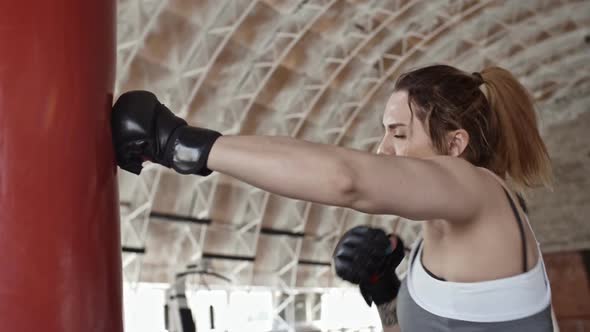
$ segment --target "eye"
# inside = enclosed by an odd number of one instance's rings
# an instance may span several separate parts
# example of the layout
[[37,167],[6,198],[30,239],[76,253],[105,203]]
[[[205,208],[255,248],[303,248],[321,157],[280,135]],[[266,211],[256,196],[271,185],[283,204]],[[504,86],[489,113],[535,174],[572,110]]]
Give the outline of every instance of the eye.
[[404,135],[394,135],[395,139],[396,138],[402,139],[407,137]]

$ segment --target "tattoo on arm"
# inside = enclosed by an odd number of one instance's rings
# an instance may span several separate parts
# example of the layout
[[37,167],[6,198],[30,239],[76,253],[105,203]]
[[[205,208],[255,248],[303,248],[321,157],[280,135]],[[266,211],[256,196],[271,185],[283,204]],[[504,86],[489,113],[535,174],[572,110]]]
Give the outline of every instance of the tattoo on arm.
[[397,318],[397,311],[396,300],[391,300],[393,301],[377,306],[379,315],[382,323],[383,327],[388,327],[396,325],[398,321]]

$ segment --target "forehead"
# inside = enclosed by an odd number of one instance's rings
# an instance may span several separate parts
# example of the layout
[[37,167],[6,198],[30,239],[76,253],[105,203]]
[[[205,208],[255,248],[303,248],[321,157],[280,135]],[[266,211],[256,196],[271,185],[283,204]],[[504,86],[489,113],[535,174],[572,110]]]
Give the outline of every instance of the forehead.
[[393,93],[388,100],[385,109],[383,116],[383,122],[385,125],[393,123],[398,123],[409,124],[411,119],[411,113],[408,104],[407,92],[403,91],[399,91]]

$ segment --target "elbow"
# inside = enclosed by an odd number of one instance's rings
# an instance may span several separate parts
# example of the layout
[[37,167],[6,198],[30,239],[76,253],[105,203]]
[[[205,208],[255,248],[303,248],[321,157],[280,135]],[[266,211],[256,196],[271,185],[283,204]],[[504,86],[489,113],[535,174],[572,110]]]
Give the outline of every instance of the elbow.
[[343,162],[338,168],[338,170],[332,173],[333,176],[331,188],[335,189],[334,197],[336,197],[334,204],[341,207],[352,208],[356,201],[357,197],[357,189],[355,175],[353,170],[345,164]]
[[358,193],[358,192],[351,195],[351,199],[349,207],[352,209],[362,213],[369,214],[381,214],[386,213],[377,207],[375,203],[369,200],[363,198]]
[[388,212],[379,200],[369,194],[364,188],[365,184],[362,183],[362,178],[353,172],[350,172],[345,182],[347,185],[342,187],[342,193],[345,202],[344,206],[359,212],[367,214],[383,214]]
[[343,171],[338,173],[341,175],[338,179],[338,184],[336,187],[338,188],[339,206],[353,209],[354,210],[365,213],[373,213],[374,208],[369,200],[364,199],[361,193],[359,181],[360,177],[356,173],[351,167],[344,166]]

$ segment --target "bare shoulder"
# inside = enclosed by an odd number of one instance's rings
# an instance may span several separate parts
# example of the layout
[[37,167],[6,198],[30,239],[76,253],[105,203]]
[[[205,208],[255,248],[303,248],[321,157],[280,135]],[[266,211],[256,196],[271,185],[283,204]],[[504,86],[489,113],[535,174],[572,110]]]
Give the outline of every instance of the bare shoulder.
[[450,156],[438,156],[427,159],[442,169],[447,175],[467,196],[461,196],[470,200],[470,204],[478,206],[479,216],[488,208],[490,192],[496,194],[501,188],[498,182],[499,180],[494,179],[492,172],[484,168],[476,166],[464,159]]
[[505,195],[503,187],[509,187],[504,180],[490,170],[485,168],[476,166],[461,158],[446,156],[437,157],[431,159],[432,161],[448,171],[448,172],[462,188],[479,201],[480,211],[479,217],[483,217],[488,214],[493,214],[505,204]]
[[451,170],[466,171],[477,171],[478,167],[475,166],[469,162],[462,158],[444,155],[439,155],[431,157],[424,159],[429,161]]
[[414,220],[427,220],[440,219],[461,223],[470,221],[480,216],[485,199],[486,182],[482,172],[470,163],[460,158],[447,156],[439,156],[427,158],[419,158],[384,156],[375,155],[365,159],[358,168],[363,172],[357,172],[353,182],[353,188],[350,202],[346,206],[365,213],[376,214],[391,214]]
[[464,159],[450,156],[437,156],[426,159],[441,168],[449,176],[470,191],[472,190],[479,192],[490,184],[488,171],[472,164]]

